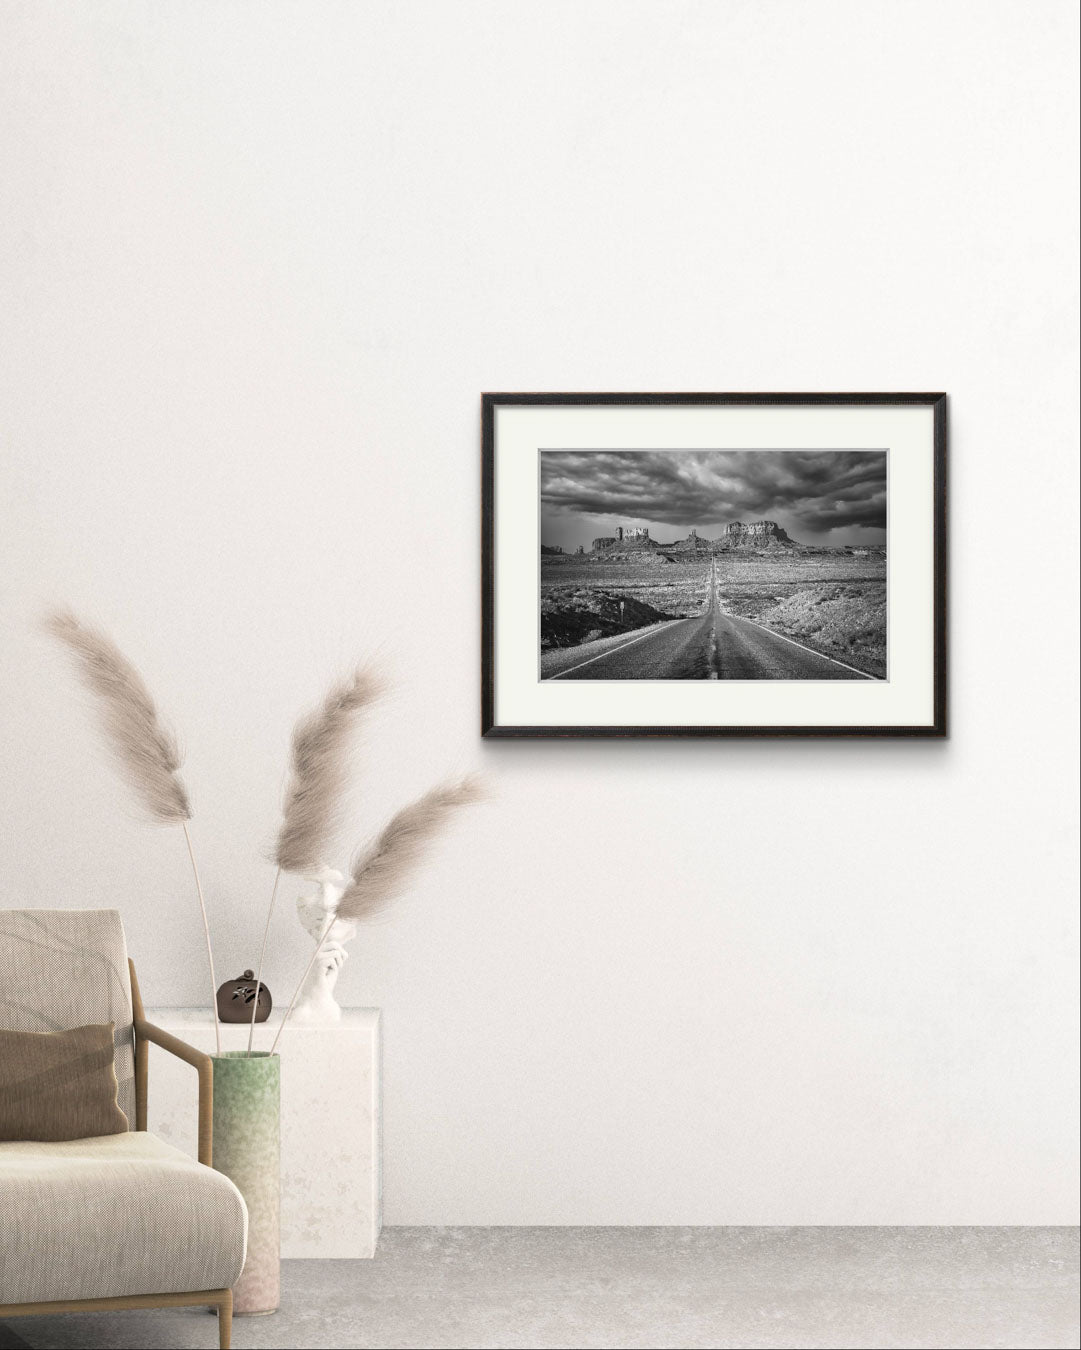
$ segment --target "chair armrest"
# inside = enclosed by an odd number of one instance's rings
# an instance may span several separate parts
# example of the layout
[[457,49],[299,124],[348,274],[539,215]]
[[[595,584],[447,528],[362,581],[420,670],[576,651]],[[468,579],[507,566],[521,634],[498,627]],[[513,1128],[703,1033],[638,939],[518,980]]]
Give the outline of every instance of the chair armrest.
[[[195,1067],[198,1073],[198,1161],[212,1167],[213,1063],[211,1056],[192,1047],[175,1036],[137,1016],[133,1022],[137,1051],[140,1043],[151,1042]],[[146,1129],[145,1095],[138,1124],[141,1129]]]

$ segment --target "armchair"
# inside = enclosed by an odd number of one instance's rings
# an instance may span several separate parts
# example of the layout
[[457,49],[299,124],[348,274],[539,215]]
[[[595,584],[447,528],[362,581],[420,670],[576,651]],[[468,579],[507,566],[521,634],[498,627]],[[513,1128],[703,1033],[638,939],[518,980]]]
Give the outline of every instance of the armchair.
[[[114,1059],[120,1108],[135,1127],[124,1133],[62,1142],[0,1141],[0,1318],[64,1312],[199,1305],[217,1308],[220,1347],[230,1346],[233,1286],[244,1265],[248,1216],[239,1190],[224,1176],[212,1170],[212,1059],[146,1021],[133,965],[128,959],[120,916],[115,910],[67,911],[0,911],[0,1028],[21,1031],[53,1031],[108,1021],[115,1023]],[[149,1042],[190,1063],[198,1072],[198,1162],[146,1131]]]

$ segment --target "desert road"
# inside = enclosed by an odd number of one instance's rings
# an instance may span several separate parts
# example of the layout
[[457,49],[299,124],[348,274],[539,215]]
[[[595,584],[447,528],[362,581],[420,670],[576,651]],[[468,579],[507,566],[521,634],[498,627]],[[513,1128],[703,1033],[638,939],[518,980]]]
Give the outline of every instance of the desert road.
[[708,605],[702,614],[664,624],[636,637],[631,633],[621,644],[548,676],[552,679],[611,680],[621,679],[850,680],[875,678],[766,629],[752,621],[722,613],[715,583],[711,578]]

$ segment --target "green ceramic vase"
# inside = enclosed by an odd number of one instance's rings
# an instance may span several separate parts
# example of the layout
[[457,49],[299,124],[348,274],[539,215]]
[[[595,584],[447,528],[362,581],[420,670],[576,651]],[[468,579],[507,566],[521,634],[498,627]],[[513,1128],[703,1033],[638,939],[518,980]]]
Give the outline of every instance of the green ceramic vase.
[[234,1288],[234,1314],[272,1313],[279,1307],[280,1289],[280,1060],[277,1054],[232,1051],[213,1056],[213,1166],[235,1183],[245,1200],[248,1212],[247,1253],[243,1271]]

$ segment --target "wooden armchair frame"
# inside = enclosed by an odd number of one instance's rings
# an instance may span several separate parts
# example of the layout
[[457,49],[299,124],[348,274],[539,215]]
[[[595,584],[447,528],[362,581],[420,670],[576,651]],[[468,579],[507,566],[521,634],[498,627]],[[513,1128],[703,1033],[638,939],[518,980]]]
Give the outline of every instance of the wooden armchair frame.
[[[146,1021],[134,965],[129,959],[135,1051],[136,1131],[146,1131],[149,1046],[151,1042],[195,1067],[198,1074],[198,1162],[212,1167],[213,1059],[165,1031]],[[233,1297],[231,1288],[188,1292],[130,1295],[102,1298],[18,1304],[0,1304],[0,1318],[71,1312],[158,1308],[205,1305],[218,1311],[219,1350],[230,1350]]]

